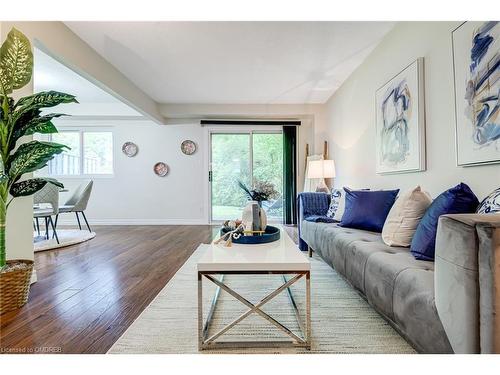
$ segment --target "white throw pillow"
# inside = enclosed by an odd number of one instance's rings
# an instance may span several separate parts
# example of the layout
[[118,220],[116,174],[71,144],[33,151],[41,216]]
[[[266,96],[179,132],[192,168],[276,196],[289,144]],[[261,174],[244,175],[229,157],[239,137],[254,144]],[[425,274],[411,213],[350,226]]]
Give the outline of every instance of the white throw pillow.
[[382,232],[382,238],[385,243],[390,246],[394,246],[409,247],[417,227],[425,212],[433,201],[428,193],[421,190],[420,185],[414,189],[406,192],[396,200],[387,217]]
[[326,216],[330,218],[334,219],[338,210],[340,203],[340,202],[342,195],[342,191],[338,189],[332,189],[330,193],[330,205],[327,213]]

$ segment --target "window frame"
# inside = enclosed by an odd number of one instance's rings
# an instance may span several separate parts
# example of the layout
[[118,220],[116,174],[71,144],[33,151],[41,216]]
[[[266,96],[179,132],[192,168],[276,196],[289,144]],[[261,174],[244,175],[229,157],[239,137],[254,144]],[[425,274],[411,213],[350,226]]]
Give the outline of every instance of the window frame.
[[[114,178],[115,172],[115,135],[112,127],[105,126],[85,127],[66,127],[58,126],[58,133],[72,132],[79,134],[80,160],[80,174],[54,174],[40,173],[39,176],[63,179],[85,179]],[[100,133],[98,132],[111,133],[112,155],[113,155],[112,162],[112,173],[105,173],[101,174],[97,173],[87,174],[83,173],[84,169],[84,133]],[[48,141],[53,142],[52,138],[53,134],[46,134],[48,137]]]

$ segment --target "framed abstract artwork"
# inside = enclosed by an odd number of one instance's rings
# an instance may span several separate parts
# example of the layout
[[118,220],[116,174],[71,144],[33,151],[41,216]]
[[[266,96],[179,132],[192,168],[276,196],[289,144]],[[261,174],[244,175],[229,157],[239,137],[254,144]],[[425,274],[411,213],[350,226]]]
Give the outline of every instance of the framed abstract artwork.
[[456,140],[456,157],[458,166],[468,166],[500,162],[500,104],[499,100],[500,84],[500,24],[497,20],[487,22],[465,22],[452,32],[454,78],[455,100]]
[[418,58],[376,91],[376,173],[383,174],[416,172],[425,170],[425,125],[424,102],[423,58]]

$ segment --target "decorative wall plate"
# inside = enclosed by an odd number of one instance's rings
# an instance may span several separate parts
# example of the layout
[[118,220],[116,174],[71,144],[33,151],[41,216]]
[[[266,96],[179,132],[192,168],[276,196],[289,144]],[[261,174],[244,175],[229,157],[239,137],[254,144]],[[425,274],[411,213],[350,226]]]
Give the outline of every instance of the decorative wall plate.
[[135,143],[131,142],[125,142],[122,147],[122,152],[128,157],[133,157],[137,155],[138,151],[138,147]]
[[164,177],[168,174],[169,170],[169,169],[166,163],[160,162],[159,162],[155,164],[153,169],[155,174],[160,177]]
[[181,144],[181,150],[184,154],[189,155],[195,154],[197,146],[196,145],[193,141],[189,140],[184,140]]

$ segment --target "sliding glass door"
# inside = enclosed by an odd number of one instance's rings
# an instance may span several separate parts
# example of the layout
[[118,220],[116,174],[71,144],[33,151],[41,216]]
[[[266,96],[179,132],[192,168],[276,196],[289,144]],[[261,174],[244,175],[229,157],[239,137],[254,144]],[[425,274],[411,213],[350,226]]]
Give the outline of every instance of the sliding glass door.
[[212,221],[218,221],[238,218],[247,201],[243,191],[238,186],[238,180],[248,185],[251,181],[250,162],[251,164],[250,145],[250,134],[240,133],[233,134],[227,133],[211,133],[211,215]]
[[275,195],[261,206],[267,211],[269,221],[282,222],[283,218],[283,136],[281,131],[250,131],[246,132],[211,132],[210,175],[210,188],[211,220],[217,222],[229,219],[241,218],[241,213],[248,200],[246,195],[238,185],[239,180],[250,188],[264,185],[271,186],[275,191]]
[[278,133],[252,133],[253,140],[252,145],[253,154],[252,163],[252,174],[254,186],[270,185],[276,192],[272,198],[262,203],[262,206],[266,212],[269,221],[279,222],[283,222],[283,135],[281,131]]

